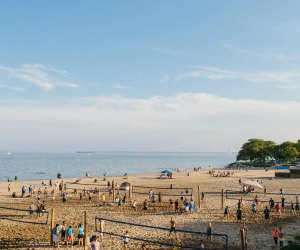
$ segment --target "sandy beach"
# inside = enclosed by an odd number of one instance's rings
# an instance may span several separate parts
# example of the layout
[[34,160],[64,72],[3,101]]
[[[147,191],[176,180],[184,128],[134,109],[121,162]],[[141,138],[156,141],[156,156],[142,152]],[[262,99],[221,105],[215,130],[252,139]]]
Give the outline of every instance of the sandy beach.
[[[12,250],[14,244],[32,249],[50,249],[50,219],[51,209],[54,208],[55,218],[54,222],[60,224],[65,221],[67,226],[71,225],[74,229],[75,241],[77,240],[78,224],[84,222],[84,211],[87,211],[87,231],[89,236],[101,234],[95,232],[95,217],[166,228],[170,228],[170,219],[173,218],[176,222],[176,229],[206,232],[208,223],[212,223],[213,233],[228,234],[228,249],[241,249],[240,230],[242,224],[236,222],[237,199],[242,195],[229,195],[226,200],[226,190],[242,191],[239,179],[257,179],[268,192],[273,194],[264,194],[263,190],[258,189],[258,213],[255,219],[250,209],[252,202],[256,194],[252,193],[243,195],[244,202],[242,209],[244,213],[247,230],[248,249],[274,249],[272,234],[274,225],[280,226],[284,229],[285,243],[293,238],[294,233],[300,231],[299,214],[293,216],[287,203],[281,219],[276,215],[270,223],[264,219],[263,210],[268,204],[260,201],[264,200],[268,201],[271,197],[276,201],[281,201],[279,191],[282,187],[286,202],[295,201],[295,195],[290,196],[286,194],[300,194],[299,179],[274,179],[274,171],[254,170],[228,170],[234,173],[229,177],[213,177],[208,174],[208,170],[193,171],[174,173],[172,179],[158,179],[158,174],[133,175],[125,179],[121,177],[107,177],[104,182],[103,177],[81,178],[80,182],[76,183],[76,179],[64,179],[67,189],[67,202],[63,203],[60,192],[56,191],[55,200],[52,199],[51,191],[55,188],[55,184],[62,180],[52,180],[53,187],[49,187],[49,180],[43,180],[47,186],[41,186],[42,181],[29,181],[5,182],[0,183],[0,192],[1,206],[0,210],[1,244],[2,249],[9,244]],[[168,231],[137,227],[109,222],[104,222],[104,231],[121,235],[125,235],[127,230],[130,237],[162,242],[171,244],[176,242],[175,235],[170,236]],[[169,206],[169,200],[180,200],[181,191],[185,194],[186,188],[193,188],[192,195],[194,202],[198,207],[198,185],[200,192],[204,192],[204,198],[201,202],[201,208],[191,213],[175,213]],[[193,235],[186,233],[177,233],[185,246],[198,246],[202,239],[206,249],[223,249],[224,237],[213,237],[212,242],[207,242],[206,235]],[[128,191],[120,190],[120,198],[127,194],[125,205],[118,207],[108,192],[107,181],[113,181],[119,185],[125,181],[130,183],[133,188],[132,196],[130,199]],[[42,193],[39,200],[45,201],[46,209],[49,213],[37,218],[35,213],[31,219],[27,210],[32,202],[36,206],[38,202],[37,194],[39,187]],[[99,239],[102,249],[124,249],[123,238],[104,235],[103,240]],[[161,202],[149,202],[148,211],[143,210],[143,201],[150,198],[148,194],[151,189],[156,195],[161,192]],[[127,249],[140,249],[143,242],[129,239]],[[89,201],[89,195],[83,195],[81,200],[79,193],[96,188],[100,190],[100,195],[94,194]],[[171,247],[154,245],[146,242],[146,249],[174,249]],[[27,197],[29,184],[36,187],[34,197]],[[229,221],[227,222],[223,214],[226,205],[230,207]],[[25,198],[20,198],[23,184],[27,188]],[[137,200],[137,210],[132,208],[130,200]],[[224,208],[221,208],[222,202],[221,193],[224,189]],[[12,198],[11,193],[16,192],[18,198]],[[171,184],[174,189],[157,189],[162,187],[169,188]],[[103,193],[105,193],[105,205],[103,205]],[[10,184],[11,191],[8,193],[8,184]],[[62,243],[59,248],[67,248]],[[154,187],[152,188],[142,188],[137,186]],[[48,194],[44,195],[45,187]],[[72,193],[77,189],[77,194]],[[190,189],[188,195],[192,194]],[[74,246],[75,249],[80,247]],[[37,222],[41,224],[33,224]]]

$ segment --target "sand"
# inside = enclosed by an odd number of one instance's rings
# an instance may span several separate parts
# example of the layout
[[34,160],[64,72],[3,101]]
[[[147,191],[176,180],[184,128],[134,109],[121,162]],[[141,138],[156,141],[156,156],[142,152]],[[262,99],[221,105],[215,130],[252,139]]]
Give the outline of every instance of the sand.
[[[75,179],[64,179],[64,183],[67,183],[68,199],[66,203],[61,202],[60,192],[56,192],[56,198],[53,202],[50,192],[53,188],[48,187],[48,195],[41,196],[41,200],[45,200],[47,211],[51,212],[52,207],[55,212],[55,223],[61,223],[65,220],[67,226],[72,225],[76,236],[78,231],[78,224],[84,222],[84,211],[87,211],[88,235],[99,234],[94,232],[95,228],[95,217],[98,217],[166,228],[170,228],[170,220],[172,216],[175,220],[177,229],[206,232],[207,225],[211,221],[214,233],[227,234],[229,241],[228,249],[241,249],[240,231],[241,223],[237,223],[235,215],[237,200],[224,199],[224,206],[229,205],[231,212],[228,223],[223,217],[223,209],[221,209],[221,190],[241,190],[239,179],[249,178],[261,181],[263,186],[267,187],[267,192],[279,193],[281,187],[284,193],[300,194],[299,179],[274,179],[274,171],[254,170],[229,170],[235,173],[230,177],[213,177],[209,175],[207,170],[173,173],[173,179],[158,179],[158,174],[146,174],[130,176],[126,180],[122,177],[108,177],[103,182],[103,177],[82,178],[79,184],[75,184]],[[138,204],[137,212],[130,206],[128,191],[126,207],[97,206],[98,203],[102,204],[102,196],[93,196],[91,202],[86,195],[81,201],[78,195],[71,194],[73,188],[77,188],[79,193],[84,188],[88,190],[96,187],[102,190],[107,190],[107,180],[113,180],[119,184],[125,181],[130,182],[132,186],[167,187],[182,188],[183,193],[187,187],[193,188],[193,195],[196,205],[198,205],[198,185],[201,192],[206,192],[204,199],[201,203],[201,209],[190,214],[182,213],[175,213],[168,209],[170,198],[180,200],[180,190],[152,189],[156,194],[160,191],[162,195],[162,202],[149,203],[149,209],[145,212],[142,205],[144,199],[148,199],[149,188],[144,189],[135,187],[132,191],[146,193],[145,195],[133,193],[131,200],[135,199]],[[32,249],[49,249],[50,233],[50,214],[46,225],[47,215],[37,218],[30,219],[28,212],[0,208],[1,247],[5,248],[5,244],[10,240],[10,250],[16,245]],[[248,249],[273,249],[272,231],[275,224],[284,228],[285,242],[292,239],[294,234],[300,231],[299,214],[295,216],[291,214],[288,204],[282,218],[275,217],[271,224],[264,220],[262,212],[266,204],[259,202],[257,219],[254,219],[250,209],[251,201],[244,203],[246,226],[248,230]],[[125,236],[127,229],[130,236],[139,238],[170,243],[175,243],[175,235],[169,237],[167,231],[128,226],[109,222],[104,222],[105,231]],[[0,185],[0,195],[1,207],[20,209],[28,209],[31,202],[37,203],[37,197],[19,198],[12,198],[8,191],[8,183],[3,181]],[[221,249],[224,242],[223,237],[213,237],[212,244],[208,243],[205,235],[196,236],[185,233],[177,233],[185,245],[199,245],[199,241],[203,239],[206,249]],[[101,249],[123,249],[123,238],[104,235],[101,241]],[[41,181],[19,181],[10,183],[11,193],[15,191],[19,197],[21,193],[21,186],[26,185],[28,195],[28,186],[32,184],[43,191],[45,186],[41,186]],[[280,194],[264,195],[262,190],[257,190],[261,192],[258,196],[258,200],[269,200],[271,196],[276,200],[280,200]],[[130,240],[127,249],[141,249],[142,242]],[[146,249],[174,249],[171,247],[156,246],[148,243]],[[244,199],[254,200],[255,194],[248,194]],[[285,195],[286,201],[295,200],[295,196]],[[113,198],[106,193],[106,201],[111,202]],[[167,193],[176,196],[170,197],[163,195]],[[54,184],[62,180],[52,180]],[[122,198],[126,191],[121,191]],[[45,224],[35,224],[31,222],[37,222]],[[97,183],[93,183],[95,178],[97,179]],[[63,244],[60,248],[66,248]],[[237,198],[241,196],[231,196]],[[48,184],[49,180],[44,181]]]

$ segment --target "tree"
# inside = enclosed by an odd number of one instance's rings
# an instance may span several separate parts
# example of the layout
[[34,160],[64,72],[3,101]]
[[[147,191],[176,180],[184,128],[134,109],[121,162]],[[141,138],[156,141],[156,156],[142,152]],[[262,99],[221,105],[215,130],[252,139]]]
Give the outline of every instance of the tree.
[[237,158],[237,160],[246,160],[264,162],[269,157],[273,157],[274,155],[275,143],[272,141],[265,141],[261,139],[249,139],[248,142],[244,143],[241,149],[238,153]]
[[275,153],[275,158],[278,160],[285,162],[293,161],[293,160],[297,159],[297,158],[299,154],[296,148],[296,143],[295,143],[287,141],[281,144],[276,146]]

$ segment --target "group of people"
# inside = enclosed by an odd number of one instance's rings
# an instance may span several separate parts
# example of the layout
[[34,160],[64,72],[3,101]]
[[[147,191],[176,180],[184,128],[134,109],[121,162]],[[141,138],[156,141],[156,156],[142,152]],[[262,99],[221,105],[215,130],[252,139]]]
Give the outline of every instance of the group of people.
[[[68,247],[68,245],[73,246],[75,238],[74,237],[74,228],[73,230],[72,226],[66,226],[65,221],[63,221],[62,224],[56,224],[54,228],[52,230],[53,242],[53,246],[56,248],[58,248],[60,243],[65,243]],[[84,232],[84,228],[82,224],[80,223],[78,226],[77,232],[78,246],[83,246]]]

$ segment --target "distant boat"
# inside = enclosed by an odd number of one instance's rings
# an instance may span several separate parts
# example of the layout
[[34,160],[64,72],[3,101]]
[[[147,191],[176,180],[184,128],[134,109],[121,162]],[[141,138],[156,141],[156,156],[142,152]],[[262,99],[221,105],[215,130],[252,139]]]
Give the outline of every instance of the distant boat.
[[12,153],[8,152],[7,151],[7,155],[10,155]]
[[93,151],[78,151],[75,153],[84,154],[95,154],[95,152]]

